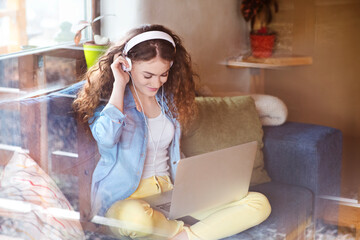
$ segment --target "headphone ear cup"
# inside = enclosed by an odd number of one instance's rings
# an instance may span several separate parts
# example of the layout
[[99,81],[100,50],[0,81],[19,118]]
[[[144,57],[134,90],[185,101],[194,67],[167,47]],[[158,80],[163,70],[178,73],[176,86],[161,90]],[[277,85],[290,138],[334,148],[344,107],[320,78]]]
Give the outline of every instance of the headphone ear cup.
[[124,65],[122,65],[122,69],[126,72],[127,72],[131,71],[132,67],[132,63],[130,58],[126,57],[125,58],[125,59],[127,62],[129,66],[128,68]]

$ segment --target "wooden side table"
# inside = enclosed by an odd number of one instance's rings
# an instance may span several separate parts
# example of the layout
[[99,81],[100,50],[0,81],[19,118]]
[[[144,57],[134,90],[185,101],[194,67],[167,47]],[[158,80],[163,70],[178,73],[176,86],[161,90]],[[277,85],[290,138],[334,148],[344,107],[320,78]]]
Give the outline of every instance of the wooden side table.
[[[43,57],[50,56],[75,60],[76,77],[81,76],[86,70],[86,63],[82,47],[62,46],[56,46],[48,49],[37,49],[30,52],[26,51],[10,55],[6,55],[0,56],[0,60],[10,58],[14,58],[18,62],[19,88],[6,88],[4,87],[0,89],[0,96],[5,100],[4,96],[8,96],[8,99],[22,97],[35,97],[38,95],[45,94],[47,90],[43,91],[40,89],[45,87],[47,83],[47,77],[45,72],[46,62]],[[21,126],[25,126],[21,130],[24,135],[29,136],[30,141],[23,142],[21,148],[28,149],[31,157],[36,160],[45,172],[48,172],[48,160],[47,118],[47,107],[45,103],[37,103],[30,106],[20,106],[20,104],[13,104],[11,110],[20,112],[21,118]],[[12,155],[13,148],[7,145],[0,148],[0,157],[7,159]],[[5,165],[7,161],[0,160],[0,165]],[[7,104],[2,104],[1,108],[4,109]],[[49,91],[55,90],[51,88]]]
[[[45,71],[46,65],[45,56],[50,56],[62,58],[75,59],[76,77],[81,76],[86,70],[86,66],[84,54],[81,48],[76,49],[68,48],[56,48],[51,50],[38,52],[30,55],[21,56],[18,58],[19,68],[19,84],[21,90],[33,89],[45,87],[47,83],[47,79]],[[31,136],[31,141],[25,142],[23,148],[25,149],[29,149],[29,155],[36,160],[45,172],[49,172],[48,165],[48,160],[47,115],[47,103],[39,103],[29,106],[20,106],[20,112],[22,116],[22,126],[28,126],[23,129],[25,136]],[[35,95],[28,97],[37,97]],[[45,94],[45,92],[40,94],[38,95]]]

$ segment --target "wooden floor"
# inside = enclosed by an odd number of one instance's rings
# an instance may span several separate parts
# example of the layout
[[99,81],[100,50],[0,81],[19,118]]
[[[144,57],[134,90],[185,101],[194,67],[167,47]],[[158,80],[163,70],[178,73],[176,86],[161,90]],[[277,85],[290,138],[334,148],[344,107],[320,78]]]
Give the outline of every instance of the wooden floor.
[[342,174],[341,193],[341,197],[348,199],[348,203],[344,202],[338,205],[338,209],[334,204],[334,209],[339,212],[333,213],[331,211],[331,204],[329,210],[324,218],[329,222],[333,224],[337,224],[340,228],[345,227],[355,229],[356,233],[356,239],[360,240],[360,207],[359,203],[360,197],[360,139],[349,137],[344,137],[343,146],[343,157]]
[[360,185],[360,139],[348,137],[344,137],[343,146],[343,154],[342,177],[342,182],[341,187],[342,185],[341,193],[342,191],[342,196],[352,198],[357,197]]

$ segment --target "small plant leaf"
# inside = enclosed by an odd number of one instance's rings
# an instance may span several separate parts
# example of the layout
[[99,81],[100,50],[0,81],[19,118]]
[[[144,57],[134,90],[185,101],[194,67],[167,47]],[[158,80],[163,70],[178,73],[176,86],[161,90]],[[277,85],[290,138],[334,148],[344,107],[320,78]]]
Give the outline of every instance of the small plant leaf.
[[71,30],[74,32],[81,31],[87,27],[90,26],[90,23],[84,20],[80,21],[79,22],[79,23],[73,26]]
[[117,16],[114,14],[107,14],[99,16],[92,20],[92,24],[93,23],[105,17],[110,16]]
[[75,45],[79,45],[81,38],[81,30],[80,30],[76,32],[74,39]]

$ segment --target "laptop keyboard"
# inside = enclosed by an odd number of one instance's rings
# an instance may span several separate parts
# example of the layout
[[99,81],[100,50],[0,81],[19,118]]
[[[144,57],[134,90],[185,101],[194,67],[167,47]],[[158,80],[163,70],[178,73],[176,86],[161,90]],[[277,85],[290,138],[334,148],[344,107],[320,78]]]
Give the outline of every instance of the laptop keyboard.
[[170,211],[171,202],[167,202],[169,203],[165,203],[163,204],[157,205],[157,207],[167,212],[171,212]]

